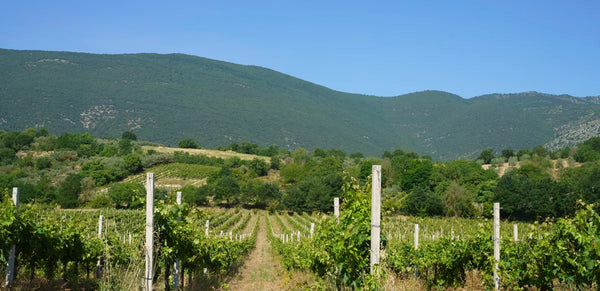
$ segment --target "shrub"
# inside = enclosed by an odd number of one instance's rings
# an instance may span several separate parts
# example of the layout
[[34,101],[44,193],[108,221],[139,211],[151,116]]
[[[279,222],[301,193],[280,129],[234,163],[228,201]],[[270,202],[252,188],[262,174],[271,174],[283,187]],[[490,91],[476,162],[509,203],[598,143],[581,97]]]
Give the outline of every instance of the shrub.
[[193,139],[189,138],[187,139],[186,139],[179,141],[178,146],[180,148],[190,148],[195,149],[199,148],[199,145]]

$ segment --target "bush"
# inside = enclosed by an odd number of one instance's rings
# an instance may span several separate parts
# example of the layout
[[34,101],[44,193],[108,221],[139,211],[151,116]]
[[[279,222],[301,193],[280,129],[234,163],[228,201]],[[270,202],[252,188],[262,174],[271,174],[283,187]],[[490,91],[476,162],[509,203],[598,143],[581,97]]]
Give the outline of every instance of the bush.
[[190,148],[195,149],[199,148],[199,145],[192,139],[188,139],[190,138],[179,141],[178,146],[180,148]]
[[137,141],[137,137],[133,132],[129,131],[125,131],[124,133],[123,131],[121,138],[124,139],[128,139],[133,141]]
[[41,158],[37,158],[34,163],[35,163],[35,168],[39,170],[45,169],[51,167],[51,165],[52,163],[50,158],[48,157],[39,157]]
[[112,204],[110,198],[106,195],[105,195],[99,194],[101,195],[96,195],[92,197],[86,205],[89,207],[96,208],[104,208],[112,206]]
[[183,201],[191,205],[201,206],[209,204],[208,203],[209,186],[206,185],[202,187],[197,188],[191,185],[187,185],[181,189]]
[[66,208],[73,208],[79,206],[79,202],[78,198],[81,191],[81,184],[82,176],[77,174],[69,174],[66,178],[64,182],[59,186],[57,194],[57,201],[61,207]]
[[139,183],[131,182],[126,183],[120,183],[115,185],[110,188],[109,193],[110,200],[114,203],[116,208],[127,208],[131,209],[136,208],[141,208],[144,204],[146,191],[143,185]]

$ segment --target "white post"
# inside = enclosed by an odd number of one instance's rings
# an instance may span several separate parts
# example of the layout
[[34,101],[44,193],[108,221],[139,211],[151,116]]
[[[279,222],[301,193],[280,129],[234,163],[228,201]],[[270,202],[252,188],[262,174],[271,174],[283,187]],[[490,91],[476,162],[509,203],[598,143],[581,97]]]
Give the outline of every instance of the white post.
[[[7,270],[5,282],[5,288],[14,283],[16,269],[15,271],[16,245],[12,245],[10,250],[9,257],[7,264]],[[12,196],[13,203],[16,207],[16,214],[18,217],[19,207],[19,201],[20,191],[18,187],[13,187]]]
[[513,224],[513,238],[514,242],[518,242],[518,228],[517,224]]
[[[98,238],[102,239],[103,220],[103,216],[101,215],[99,215],[98,226]],[[98,258],[96,274],[97,278],[101,278],[102,274],[101,257],[100,255]]]
[[208,236],[209,234],[209,225],[210,221],[208,220],[206,220],[205,227],[205,235]]
[[381,207],[380,203],[381,197],[381,165],[372,165],[372,185],[371,218],[371,244],[370,267],[371,274],[373,274],[374,266],[379,263],[380,251],[380,235]]
[[310,232],[310,238],[312,239],[313,237],[315,225],[314,223],[311,223]]
[[154,173],[147,173],[146,186],[147,195],[146,196],[146,235],[145,256],[146,258],[144,282],[144,290],[148,291],[152,291],[153,269],[153,229],[154,193]]
[[493,272],[495,288],[495,290],[499,290],[500,284],[500,279],[498,273],[498,264],[500,260],[500,207],[499,203],[493,203],[493,227],[494,235],[493,239],[494,251],[494,256],[495,264]]
[[415,224],[414,237],[414,247],[416,251],[418,249],[419,241],[419,224]]
[[[173,276],[173,286],[174,290],[178,290],[179,284],[179,279],[181,267],[180,266],[180,261],[178,257],[175,261],[174,265]],[[176,201],[177,205],[181,205],[182,201],[182,192],[177,192]],[[181,221],[181,217],[177,217],[177,221]]]
[[334,197],[334,217],[335,217],[337,222],[339,222],[339,213],[340,215],[339,208],[339,197]]

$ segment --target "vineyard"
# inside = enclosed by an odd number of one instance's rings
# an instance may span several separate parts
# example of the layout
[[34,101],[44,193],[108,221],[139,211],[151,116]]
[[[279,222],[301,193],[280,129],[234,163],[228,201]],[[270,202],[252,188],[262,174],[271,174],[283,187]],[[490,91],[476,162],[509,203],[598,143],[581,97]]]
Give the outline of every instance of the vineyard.
[[[299,271],[314,274],[314,280],[294,287],[312,289],[401,289],[402,281],[417,279],[422,288],[464,288],[468,275],[478,278],[476,289],[494,289],[494,268],[498,273],[501,289],[595,289],[600,279],[600,217],[592,205],[581,204],[575,216],[539,224],[514,223],[503,221],[500,225],[500,261],[494,259],[492,221],[485,219],[410,217],[401,216],[383,217],[380,249],[381,259],[371,272],[369,257],[371,250],[371,207],[369,185],[360,185],[350,178],[343,187],[339,217],[317,213],[275,212],[237,208],[199,208],[156,200],[153,215],[153,245],[152,288],[163,290],[178,288],[189,290],[226,289],[257,243],[258,233],[264,235],[283,266],[289,272]],[[18,285],[26,289],[29,282],[42,278],[75,282],[87,281],[95,289],[139,290],[144,276],[146,219],[142,210],[90,209],[61,210],[32,204],[15,207],[10,200],[3,200],[0,216],[1,261],[3,270],[15,278]],[[12,245],[16,251],[16,268],[13,274],[9,270]],[[177,170],[177,164],[164,168],[164,177]]]

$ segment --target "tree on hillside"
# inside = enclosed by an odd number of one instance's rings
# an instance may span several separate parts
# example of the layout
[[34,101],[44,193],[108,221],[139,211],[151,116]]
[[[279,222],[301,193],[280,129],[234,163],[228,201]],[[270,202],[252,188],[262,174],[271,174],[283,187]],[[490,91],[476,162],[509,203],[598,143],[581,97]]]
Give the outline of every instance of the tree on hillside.
[[232,176],[224,176],[217,179],[213,185],[214,197],[217,200],[224,201],[228,204],[231,204],[235,200],[239,198],[238,196],[240,191],[239,185],[236,179]]
[[181,148],[190,148],[195,149],[199,148],[199,145],[193,139],[189,138],[188,139],[184,139],[180,141],[179,140],[178,147]]
[[123,159],[123,167],[129,172],[134,174],[139,172],[143,169],[142,165],[142,161],[140,155],[136,154],[127,154]]
[[505,158],[505,162],[506,161],[510,158],[514,156],[515,154],[513,149],[503,149],[501,152],[501,156]]
[[493,149],[489,148],[491,149],[484,149],[477,158],[477,160],[483,160],[483,163],[486,164],[490,164],[492,160],[495,156],[494,157]]
[[129,131],[125,131],[124,133],[123,131],[121,138],[124,139],[128,139],[133,141],[137,141],[137,137],[133,132]]
[[548,153],[546,149],[543,146],[539,145],[537,146],[535,146],[532,150],[533,155],[539,156],[541,157],[545,157]]
[[111,200],[115,205],[116,208],[130,208],[130,209],[142,207],[144,205],[145,189],[143,185],[139,183],[131,182],[126,183],[119,183],[111,187],[109,191],[109,196]]
[[66,208],[73,208],[79,206],[79,202],[78,198],[81,191],[81,184],[82,176],[78,174],[69,174],[66,178],[64,182],[59,186],[57,194],[57,201],[61,207]]

